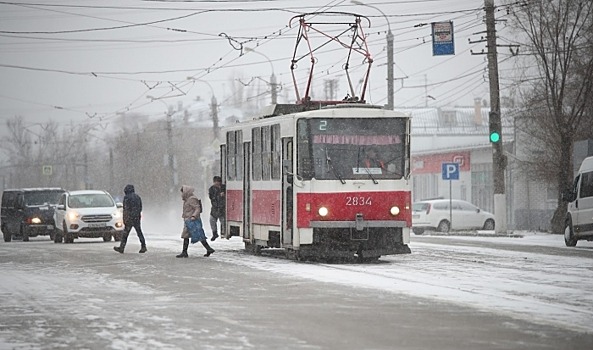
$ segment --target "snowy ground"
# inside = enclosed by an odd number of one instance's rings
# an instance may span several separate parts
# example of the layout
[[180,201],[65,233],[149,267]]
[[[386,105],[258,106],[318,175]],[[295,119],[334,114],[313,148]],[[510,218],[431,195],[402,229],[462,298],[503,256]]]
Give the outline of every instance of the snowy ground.
[[[565,246],[563,236],[536,232],[514,232],[515,237],[492,237],[486,233],[480,236],[455,236],[456,239],[470,243],[483,242],[485,247],[446,244],[447,237],[433,237],[437,240],[442,239],[444,243],[422,243],[424,237],[412,236],[411,243],[412,254],[382,257],[379,264],[322,264],[300,263],[266,257],[256,257],[227,253],[242,250],[244,245],[238,237],[214,242],[213,247],[220,251],[215,255],[218,260],[297,278],[305,278],[330,283],[335,283],[396,293],[402,293],[470,306],[486,311],[544,324],[550,324],[593,334],[593,242],[579,241],[575,248]],[[169,236],[155,235],[152,239],[158,241],[158,245],[176,251],[180,248],[180,240],[171,240]],[[498,249],[486,247],[490,243],[496,243],[540,248],[528,253],[524,250]],[[576,251],[585,253],[573,257],[570,253]]]
[[[593,242],[579,241],[576,248],[565,247],[562,236],[541,233],[519,232],[520,237],[455,236],[453,245],[450,237],[412,237],[412,254],[383,257],[378,264],[335,264],[303,263],[266,256],[251,256],[243,253],[243,243],[238,237],[212,242],[216,252],[208,261],[229,272],[229,264],[252,269],[290,283],[309,280],[375,291],[382,295],[411,295],[431,301],[447,302],[493,314],[498,314],[543,325],[581,332],[588,338],[593,335]],[[49,256],[65,248],[38,237],[29,242],[0,243],[4,252],[0,259],[0,296],[4,296],[0,305],[5,314],[0,316],[0,329],[10,330],[6,320],[37,313],[57,323],[64,321],[56,315],[66,312],[77,318],[85,320],[90,324],[113,320],[112,328],[101,332],[111,348],[141,348],[151,344],[156,348],[168,348],[167,343],[158,343],[184,327],[176,318],[177,309],[170,310],[171,301],[183,295],[163,295],[155,285],[152,289],[133,281],[134,277],[147,279],[154,271],[139,271],[130,261],[136,259],[161,259],[167,263],[177,263],[173,257],[181,249],[181,224],[156,224],[148,219],[144,226],[149,249],[147,254],[136,254],[139,247],[134,232],[130,237],[126,255],[122,256],[114,252],[102,253],[113,244],[69,244],[66,253],[84,254],[89,250],[100,250],[102,256],[114,257],[114,265],[93,266],[93,274],[73,269],[41,268],[45,256],[18,257],[24,261],[35,260],[34,264],[21,264],[1,258],[8,255],[5,249],[22,249],[24,245],[38,242],[50,249],[36,248],[36,253]],[[110,294],[87,299],[83,305],[64,303],[73,295],[84,298],[105,285],[104,275],[95,271],[109,271],[114,269],[129,269],[129,280],[109,280]],[[167,305],[162,314],[129,314],[117,300],[123,295],[128,299],[149,300],[152,306]],[[53,331],[49,324],[31,325],[40,331],[31,332],[30,347],[21,339],[16,348],[32,348],[48,339],[63,336],[65,345],[77,340],[68,334],[47,334]],[[119,327],[138,324],[139,316],[143,327],[133,332],[124,332],[125,339],[110,339]],[[248,338],[235,333],[227,336],[230,348],[253,348],[252,344],[238,344]],[[198,245],[192,245],[189,252],[192,257],[200,258],[205,249]],[[11,349],[15,347],[0,336],[0,349]],[[209,276],[208,283],[225,285],[225,281]],[[232,324],[232,315],[218,316],[220,321]],[[82,348],[95,348],[99,345],[81,343]],[[160,334],[151,334],[147,329],[159,329]],[[184,278],[173,274],[164,278]],[[226,334],[211,334],[220,338]],[[52,292],[46,293],[50,285]],[[255,287],[265,288],[263,284]]]

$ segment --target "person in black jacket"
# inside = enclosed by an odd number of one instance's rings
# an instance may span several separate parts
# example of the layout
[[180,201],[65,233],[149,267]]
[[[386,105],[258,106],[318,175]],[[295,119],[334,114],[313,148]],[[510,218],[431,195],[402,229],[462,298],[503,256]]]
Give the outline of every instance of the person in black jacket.
[[221,229],[221,235],[224,235],[225,223],[225,207],[226,203],[225,198],[225,187],[222,183],[222,178],[219,176],[213,176],[213,185],[209,189],[209,197],[211,201],[211,208],[209,221],[211,228],[212,232],[212,236],[211,241],[216,240],[219,236],[217,228],[217,221],[220,221]]
[[129,184],[125,186],[124,191],[125,195],[123,201],[123,214],[124,230],[119,247],[114,247],[114,250],[120,253],[124,253],[125,246],[131,229],[134,228],[137,234],[141,244],[141,248],[139,253],[145,253],[147,250],[145,240],[141,228],[141,223],[142,201],[140,196],[136,193],[133,185]]

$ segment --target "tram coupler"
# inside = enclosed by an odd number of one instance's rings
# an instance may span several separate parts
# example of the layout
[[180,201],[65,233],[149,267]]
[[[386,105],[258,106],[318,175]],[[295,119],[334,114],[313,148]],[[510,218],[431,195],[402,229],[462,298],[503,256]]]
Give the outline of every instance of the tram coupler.
[[362,231],[364,228],[364,220],[363,215],[362,213],[358,213],[356,214],[355,223],[355,227],[357,231]]

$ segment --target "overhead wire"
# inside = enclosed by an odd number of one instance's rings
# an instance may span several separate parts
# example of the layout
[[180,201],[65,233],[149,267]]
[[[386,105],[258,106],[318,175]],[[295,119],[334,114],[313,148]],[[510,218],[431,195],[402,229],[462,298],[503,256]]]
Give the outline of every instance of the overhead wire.
[[[230,68],[239,66],[243,66],[246,64],[232,64],[233,60],[228,62],[216,67],[211,67],[212,70],[205,69],[204,67],[198,69],[194,68],[186,70],[168,70],[149,72],[99,72],[99,74],[104,75],[138,75],[142,74],[163,73],[167,73],[199,70],[206,73],[204,76],[208,75],[215,69]],[[58,70],[55,70],[55,72],[61,72],[69,74],[81,74],[76,72],[70,72]],[[266,38],[262,40],[266,40],[270,41],[275,39],[273,38]],[[216,65],[222,61],[220,59],[212,65]],[[0,2],[1,3],[7,3],[5,2]]]

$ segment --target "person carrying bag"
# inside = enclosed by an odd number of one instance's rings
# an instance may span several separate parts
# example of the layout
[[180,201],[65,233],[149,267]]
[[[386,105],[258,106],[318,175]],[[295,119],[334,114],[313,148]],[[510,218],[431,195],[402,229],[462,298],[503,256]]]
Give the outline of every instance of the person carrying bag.
[[[188,256],[187,250],[188,250],[190,239],[190,231],[188,227],[188,221],[191,227],[197,226],[201,227],[200,213],[202,212],[201,202],[194,194],[195,189],[191,186],[183,185],[181,188],[181,195],[183,203],[182,217],[184,221],[184,227],[181,236],[183,239],[183,249],[181,253],[175,257],[180,258],[187,258]],[[205,258],[209,256],[216,251],[210,247],[203,232],[203,227],[202,230],[202,235],[196,237],[206,250]],[[197,229],[198,233],[201,230]]]

